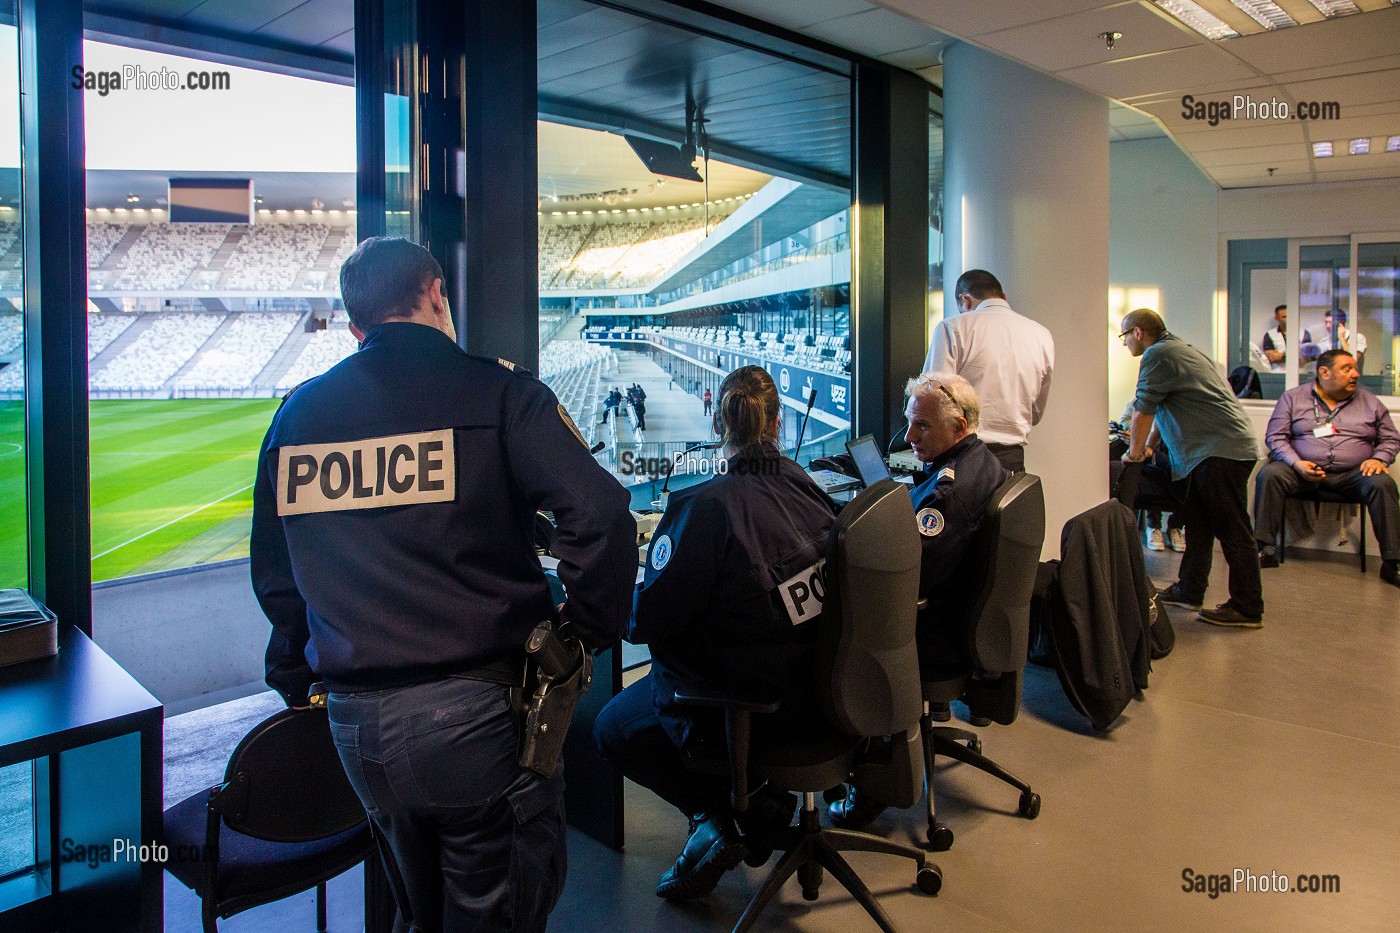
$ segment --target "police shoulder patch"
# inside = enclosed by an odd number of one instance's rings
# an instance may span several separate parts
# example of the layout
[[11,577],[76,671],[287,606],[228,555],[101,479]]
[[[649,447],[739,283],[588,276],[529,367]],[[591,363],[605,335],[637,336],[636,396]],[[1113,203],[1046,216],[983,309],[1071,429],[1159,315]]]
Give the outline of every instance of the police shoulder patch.
[[920,534],[930,538],[941,534],[946,526],[946,522],[941,512],[934,508],[926,508],[919,511],[916,516],[916,520]]
[[562,403],[558,404],[556,408],[561,419],[566,426],[576,438],[586,449],[590,446]]
[[674,552],[674,547],[670,536],[664,534],[654,540],[651,547],[650,560],[651,567],[657,571],[663,570],[669,562]]

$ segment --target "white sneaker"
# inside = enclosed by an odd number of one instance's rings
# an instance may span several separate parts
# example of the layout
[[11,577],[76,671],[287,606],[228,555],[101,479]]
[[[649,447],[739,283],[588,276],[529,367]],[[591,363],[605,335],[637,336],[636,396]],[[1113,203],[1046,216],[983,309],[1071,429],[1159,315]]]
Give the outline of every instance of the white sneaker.
[[1166,548],[1161,530],[1154,528],[1148,528],[1146,534],[1146,546],[1149,550],[1156,551],[1165,551]]
[[1184,553],[1186,546],[1184,531],[1179,528],[1173,528],[1168,530],[1167,542],[1171,550]]

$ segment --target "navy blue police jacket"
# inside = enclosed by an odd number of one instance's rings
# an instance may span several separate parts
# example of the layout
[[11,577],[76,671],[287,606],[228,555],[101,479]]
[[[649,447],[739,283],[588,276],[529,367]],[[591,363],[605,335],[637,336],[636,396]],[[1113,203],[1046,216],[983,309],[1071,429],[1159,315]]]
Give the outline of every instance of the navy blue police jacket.
[[674,704],[674,692],[680,684],[694,681],[747,688],[794,710],[811,699],[813,649],[824,590],[821,578],[835,505],[794,462],[771,443],[752,446],[727,459],[728,473],[673,493],[650,544],[644,580],[635,597],[629,641],[650,645],[655,703],[664,727],[678,746],[688,743],[695,720],[712,718]]
[[925,465],[925,479],[911,490],[922,549],[920,597],[928,599],[929,605],[920,613],[916,633],[920,661],[924,666],[962,663],[968,656],[965,628],[982,575],[979,568],[968,567],[970,546],[982,522],[988,504],[999,487],[1011,476],[977,435],[971,433]]
[[535,624],[558,617],[532,541],[535,510],[552,511],[559,529],[559,575],[570,597],[564,614],[576,633],[595,646],[615,641],[625,629],[635,577],[636,531],[627,493],[593,458],[549,387],[509,363],[469,355],[434,327],[391,321],[369,330],[358,352],[292,392],[273,419],[261,450],[254,492],[251,570],[255,593],[273,628],[266,655],[266,681],[291,704],[305,703],[309,684],[320,678],[333,690],[351,692],[420,683],[483,666],[522,659],[524,643]]

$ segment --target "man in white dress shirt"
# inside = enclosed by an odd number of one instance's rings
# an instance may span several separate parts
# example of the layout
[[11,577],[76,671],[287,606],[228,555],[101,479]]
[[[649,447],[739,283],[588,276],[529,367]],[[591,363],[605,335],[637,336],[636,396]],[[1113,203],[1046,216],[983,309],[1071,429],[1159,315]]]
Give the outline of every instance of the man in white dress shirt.
[[1054,343],[1048,328],[1012,310],[998,279],[986,270],[968,270],[958,280],[954,291],[960,313],[941,322],[935,329],[923,371],[952,371],[969,381],[982,401],[980,437],[1009,471],[1024,472],[1024,448],[1030,429],[1040,421],[1046,407],[1054,361]]

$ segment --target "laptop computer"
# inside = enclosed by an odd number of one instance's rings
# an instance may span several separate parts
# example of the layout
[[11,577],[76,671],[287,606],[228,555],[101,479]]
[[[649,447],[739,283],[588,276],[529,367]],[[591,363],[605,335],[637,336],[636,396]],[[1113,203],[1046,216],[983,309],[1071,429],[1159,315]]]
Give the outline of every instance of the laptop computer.
[[892,477],[879,448],[875,443],[873,435],[867,434],[846,443],[846,447],[855,464],[857,472],[865,486],[868,487],[883,479]]

